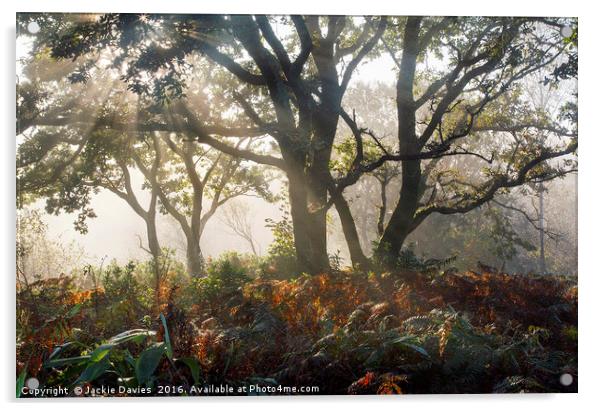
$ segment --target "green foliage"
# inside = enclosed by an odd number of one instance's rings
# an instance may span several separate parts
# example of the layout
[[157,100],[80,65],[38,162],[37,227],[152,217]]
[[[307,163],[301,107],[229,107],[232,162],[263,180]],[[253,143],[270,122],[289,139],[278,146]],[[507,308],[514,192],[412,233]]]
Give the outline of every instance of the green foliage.
[[[144,347],[146,341],[156,334],[149,330],[138,329],[127,331],[110,338],[104,343],[92,348],[78,341],[73,341],[56,348],[44,364],[44,368],[57,373],[55,382],[70,385],[86,382],[92,382],[105,375],[110,371],[117,374],[119,378],[127,378],[126,370],[133,374],[132,366],[124,359],[130,348]],[[141,363],[140,359],[146,359],[146,349],[141,352],[136,364]],[[76,380],[70,380],[71,376],[81,371]],[[57,372],[65,367],[68,367],[68,372]],[[65,357],[69,352],[77,355],[70,357]],[[147,380],[137,380],[142,384]]]
[[203,303],[219,303],[221,297],[226,296],[235,292],[243,285],[250,280],[248,273],[248,267],[243,264],[243,260],[240,255],[234,252],[229,252],[223,254],[217,259],[208,262],[206,270],[207,274],[205,277],[194,280],[195,287],[198,294],[199,301]]
[[411,245],[407,247],[402,247],[396,265],[398,269],[413,271],[430,274],[438,272],[447,267],[455,261],[457,260],[457,256],[452,256],[445,259],[426,259],[418,257],[415,253]]
[[272,232],[274,239],[268,250],[268,255],[275,257],[289,257],[295,255],[295,251],[292,225],[291,221],[288,217],[288,213],[287,212],[280,221],[275,221],[271,219],[266,219],[266,225]]
[[493,207],[487,207],[484,216],[491,223],[491,246],[490,250],[493,255],[502,261],[511,259],[516,256],[521,248],[527,251],[533,251],[537,248],[533,244],[526,240],[516,232],[508,216],[503,214],[500,210]]
[[136,360],[135,363],[135,373],[138,383],[142,385],[148,385],[161,359],[167,350],[164,343],[157,343],[144,350]]
[[[129,296],[122,287],[140,287],[133,263],[122,267],[113,264],[102,271],[105,287],[94,292],[80,291],[71,283],[45,280],[29,292],[17,296],[20,306],[18,345],[19,382],[29,375],[37,377],[47,387],[89,384],[93,386],[152,387],[160,383],[189,387],[194,384],[231,382],[234,386],[250,384],[319,385],[322,393],[445,393],[573,391],[576,386],[562,387],[557,379],[563,372],[576,376],[576,285],[568,279],[485,273],[480,274],[449,272],[435,276],[419,274],[411,276],[388,273],[397,280],[391,281],[383,274],[339,271],[317,276],[303,276],[288,281],[251,278],[262,269],[262,261],[231,253],[207,263],[207,278],[190,280],[168,275],[164,293],[158,316],[151,308],[136,314],[147,328],[134,325],[121,332],[131,322],[129,310],[115,310],[115,303],[143,307],[143,293]],[[434,263],[427,263],[407,252],[408,267],[432,268]],[[37,300],[37,305],[23,305],[32,294]]]
[[[104,269],[100,270],[100,274],[96,274],[96,269],[89,267],[85,275],[89,277],[101,276],[97,285],[103,288],[104,294],[95,298],[92,302],[95,307],[102,305],[106,309],[99,312],[100,319],[99,323],[106,327],[105,333],[116,333],[124,329],[108,319],[113,318],[121,318],[128,326],[133,327],[140,324],[142,318],[152,310],[155,283],[149,280],[151,275],[147,275],[144,266],[131,261],[124,266],[120,266],[116,262],[112,262]],[[92,278],[93,283],[97,281]]]
[[[533,243],[533,236],[527,235],[537,233],[532,225],[524,222],[524,216],[491,204],[464,214],[450,216],[434,215],[412,234],[411,241],[418,243],[416,247],[423,254],[432,256],[436,259],[447,259],[438,257],[450,255],[462,256],[454,262],[458,269],[463,270],[477,268],[479,262],[486,262],[499,268],[511,266],[516,267],[518,271],[529,271],[528,266],[522,257],[525,253],[532,253],[537,250]],[[440,236],[445,241],[432,241],[432,235]]]
[[[451,265],[458,259],[455,255],[443,259],[429,258],[422,258],[415,253],[415,244],[412,243],[407,246],[402,247],[398,255],[394,261],[389,261],[388,253],[383,256],[378,255],[375,250],[374,262],[376,266],[382,269],[389,268],[393,268],[398,271],[402,272],[416,272],[426,274],[433,274],[438,273],[447,268],[452,268]],[[375,243],[374,246],[377,247],[379,243]]]
[[[176,362],[182,363],[191,370],[195,382],[200,383],[200,368],[197,360],[193,358],[176,359],[173,355],[166,318],[161,314],[164,342],[154,341],[156,334],[153,330],[135,329],[121,333],[94,347],[88,346],[80,341],[74,340],[57,347],[43,364],[43,368],[48,374],[48,380],[53,384],[60,384],[66,386],[71,386],[101,381],[105,384],[113,385],[117,383],[128,388],[145,387],[152,387],[158,379],[157,370],[165,359],[177,372]],[[133,356],[130,352],[138,352],[138,356]],[[77,354],[67,358],[65,354]]]
[[296,258],[296,253],[292,222],[288,210],[281,206],[282,217],[278,222],[270,218],[266,219],[266,227],[270,229],[273,236],[273,240],[268,249],[268,253],[266,261],[268,266],[265,273],[268,276],[275,274],[284,274],[288,276],[294,275],[298,272],[298,268]]
[[25,366],[22,371],[19,375],[16,382],[16,398],[20,398],[22,394],[22,390],[25,384],[25,380],[27,375],[27,369]]

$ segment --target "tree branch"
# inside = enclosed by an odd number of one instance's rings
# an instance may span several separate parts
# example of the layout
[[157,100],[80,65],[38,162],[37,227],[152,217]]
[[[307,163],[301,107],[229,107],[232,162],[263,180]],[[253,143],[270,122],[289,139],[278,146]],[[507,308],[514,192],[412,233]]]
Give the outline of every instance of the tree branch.
[[380,20],[375,33],[362,47],[358,53],[351,61],[345,70],[343,77],[341,81],[341,89],[344,93],[348,85],[355,70],[360,63],[365,57],[375,46],[379,40],[382,36],[386,28],[387,24],[387,16],[381,16]]
[[231,156],[238,157],[258,163],[273,166],[285,170],[286,166],[285,162],[281,159],[276,157],[255,153],[249,150],[239,149],[229,145],[221,141],[211,137],[197,118],[182,102],[179,108],[181,113],[185,116],[186,122],[180,126],[179,130],[197,141],[208,145]]
[[450,214],[465,213],[482,205],[492,199],[500,188],[509,188],[519,186],[523,184],[528,180],[536,179],[541,176],[533,176],[528,179],[528,173],[537,166],[545,161],[572,153],[576,151],[578,144],[576,138],[564,149],[557,151],[545,151],[535,158],[529,161],[518,170],[516,177],[512,178],[508,175],[498,175],[491,180],[485,183],[477,190],[483,193],[471,201],[464,203],[461,201],[453,205],[436,205],[428,206],[416,213],[415,218],[425,218],[426,216],[435,212],[442,214]]

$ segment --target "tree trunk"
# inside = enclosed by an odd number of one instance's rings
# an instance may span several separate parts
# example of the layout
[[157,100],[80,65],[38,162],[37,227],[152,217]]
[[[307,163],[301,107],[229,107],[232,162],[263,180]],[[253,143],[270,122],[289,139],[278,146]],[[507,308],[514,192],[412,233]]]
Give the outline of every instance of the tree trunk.
[[545,231],[544,226],[545,222],[544,213],[544,190],[543,183],[540,183],[538,188],[539,204],[539,224],[540,258],[539,256],[540,273],[543,275],[547,274],[545,258]]
[[151,255],[154,260],[158,260],[161,255],[161,250],[160,245],[158,240],[158,236],[156,227],[156,223],[154,218],[150,218],[146,221],[147,235],[149,250]]
[[368,221],[368,213],[363,213],[359,216],[360,220],[359,229],[359,233],[361,237],[361,241],[362,249],[365,253],[371,253],[372,249],[372,245],[369,234],[369,227],[372,227]]
[[155,217],[154,212],[153,214],[149,213],[149,217],[145,219],[147,231],[147,238],[149,249],[148,249],[152,257],[152,268],[154,276],[155,299],[158,307],[160,300],[160,288],[162,276],[161,267],[161,248],[158,239]]
[[414,220],[414,216],[417,209],[421,193],[420,187],[421,173],[420,161],[403,162],[402,169],[402,186],[400,192],[400,198],[398,203],[394,210],[381,238],[377,250],[377,254],[383,259],[385,264],[393,264],[401,250],[403,244],[407,237],[415,229]]
[[342,195],[340,195],[335,198],[334,204],[339,215],[343,231],[349,251],[353,267],[358,267],[361,269],[368,269],[370,264],[368,258],[364,255],[359,238],[354,218],[353,217],[348,203]]
[[[330,160],[338,123],[341,95],[337,80],[337,73],[334,65],[324,62],[318,66],[323,85],[322,102],[317,110],[311,113],[310,134],[315,142],[309,147],[309,151],[303,161],[298,163],[298,169],[305,178],[299,179],[307,186],[304,190],[305,198],[305,209],[309,211],[309,225],[305,225],[310,243],[312,261],[309,273],[314,274],[329,272],[330,266],[327,249],[327,210],[325,206],[328,200],[328,185],[332,178],[330,171]],[[355,231],[355,239],[357,242],[357,234],[354,227],[351,231],[348,224],[354,222],[347,207],[347,213],[343,218],[347,223],[348,235],[352,238]],[[344,209],[346,204],[345,200],[341,196],[339,205]],[[356,259],[356,244],[352,245]]]
[[325,272],[329,270],[329,263],[326,245],[326,212],[322,211],[318,212],[310,213],[308,209],[308,188],[303,176],[291,170],[288,175],[289,185],[289,196],[295,246],[298,265],[300,270],[312,274],[317,274]]
[[381,193],[381,205],[379,209],[379,213],[377,225],[377,231],[379,236],[382,236],[384,232],[384,227],[386,214],[387,204],[387,196],[386,192],[387,186],[387,179],[380,180],[379,178]]
[[192,235],[187,235],[187,270],[190,276],[197,278],[202,276],[204,272],[204,261],[202,253],[200,247],[199,240],[195,240]]
[[[409,17],[404,32],[404,47],[401,60],[399,75],[396,87],[396,100],[398,120],[398,137],[400,153],[409,155],[416,154],[420,151],[420,145],[416,133],[416,110],[413,93],[416,64],[418,53],[418,37],[421,21],[421,17]],[[421,182],[422,176],[420,160],[402,161],[402,182],[398,202],[380,240],[377,250],[377,254],[385,265],[393,265],[396,261],[402,246],[407,237],[415,227],[415,221],[414,217],[422,194]]]

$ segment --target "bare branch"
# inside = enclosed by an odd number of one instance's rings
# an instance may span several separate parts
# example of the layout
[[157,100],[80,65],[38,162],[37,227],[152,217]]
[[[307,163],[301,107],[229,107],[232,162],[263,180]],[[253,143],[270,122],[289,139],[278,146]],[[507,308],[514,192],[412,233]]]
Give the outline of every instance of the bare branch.
[[364,45],[360,50],[357,55],[353,58],[347,67],[343,75],[341,82],[341,90],[345,90],[347,87],[355,70],[360,63],[366,56],[375,46],[379,40],[382,36],[386,28],[387,24],[387,19],[384,15],[383,17],[381,17],[377,28],[375,33]]
[[416,213],[415,218],[422,219],[435,212],[442,214],[451,214],[464,213],[476,208],[491,200],[498,191],[503,188],[509,188],[519,186],[523,184],[527,181],[536,180],[547,175],[539,175],[529,176],[529,173],[540,164],[548,160],[570,154],[576,151],[578,144],[576,138],[563,149],[555,151],[544,151],[538,156],[530,160],[519,169],[514,178],[506,174],[496,176],[482,185],[476,190],[481,193],[469,201],[461,200],[457,203],[452,205],[436,205],[428,206]]

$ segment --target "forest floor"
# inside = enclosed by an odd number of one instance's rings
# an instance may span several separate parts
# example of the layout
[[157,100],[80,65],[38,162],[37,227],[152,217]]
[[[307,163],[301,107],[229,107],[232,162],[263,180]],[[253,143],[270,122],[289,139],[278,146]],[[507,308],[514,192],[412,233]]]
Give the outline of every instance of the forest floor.
[[[26,385],[27,378],[37,377],[41,388],[67,387],[70,395],[209,395],[230,386],[224,394],[235,395],[254,393],[281,394],[389,394],[436,393],[577,392],[577,279],[481,272],[422,274],[414,272],[371,274],[344,271],[289,280],[278,280],[234,275],[227,266],[198,281],[167,275],[157,293],[136,275],[132,267],[113,269],[92,289],[79,290],[71,276],[39,281],[17,289],[17,390]],[[16,396],[36,394],[24,388]],[[92,390],[101,387],[116,391]]]

